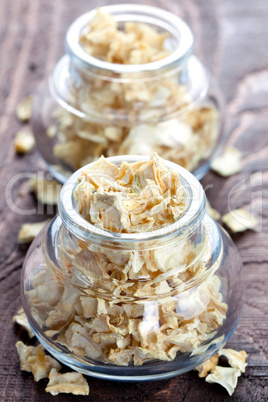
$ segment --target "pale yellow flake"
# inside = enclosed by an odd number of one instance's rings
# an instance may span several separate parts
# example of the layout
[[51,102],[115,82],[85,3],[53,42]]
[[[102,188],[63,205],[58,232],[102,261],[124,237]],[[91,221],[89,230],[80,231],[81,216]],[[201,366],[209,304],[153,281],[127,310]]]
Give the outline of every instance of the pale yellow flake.
[[104,135],[108,140],[117,142],[121,141],[122,135],[122,128],[118,127],[110,126],[104,128]]
[[49,126],[46,132],[47,136],[52,139],[53,138],[56,136],[58,129],[57,131],[57,126],[53,125],[52,125],[50,126]]
[[198,372],[198,376],[201,377],[206,377],[208,374],[210,372],[215,369],[215,368],[218,364],[219,360],[219,355],[217,354],[211,357],[211,358],[195,368]]
[[19,120],[23,122],[27,122],[31,118],[32,112],[33,95],[28,95],[28,96],[19,102],[16,108],[16,113]]
[[230,396],[233,394],[235,389],[237,385],[238,378],[241,374],[240,370],[230,367],[226,367],[216,366],[211,372],[205,379],[206,382],[211,383],[217,383],[224,387],[226,389]]
[[49,180],[45,178],[42,176],[37,176],[29,180],[29,187],[30,191],[34,192],[39,202],[43,204],[52,205],[57,205],[59,196],[62,186],[59,182],[54,179]]
[[88,384],[86,380],[81,373],[73,372],[66,373],[62,374],[58,373],[55,369],[52,369],[49,374],[49,381],[45,390],[46,392],[50,393],[55,396],[61,393],[71,393],[75,395],[89,395],[89,388]]
[[23,154],[28,153],[33,149],[35,144],[35,140],[32,131],[23,129],[17,133],[13,143],[15,151],[19,154]]
[[17,314],[13,316],[13,322],[14,322],[26,329],[30,338],[32,338],[35,336],[29,324],[28,320],[24,311],[23,308],[20,308],[17,313]]
[[221,349],[219,352],[219,356],[225,356],[227,359],[230,366],[241,371],[243,374],[245,371],[245,369],[247,365],[246,361],[247,355],[248,354],[244,351],[236,351],[232,349]]
[[49,220],[48,220],[36,223],[27,223],[22,225],[19,232],[18,237],[18,242],[21,244],[28,243],[32,242],[35,238],[46,225],[48,224]]
[[223,223],[225,223],[231,231],[235,233],[244,231],[248,229],[255,229],[258,224],[258,220],[248,211],[242,208],[240,208],[231,211],[223,216],[222,219]]
[[54,369],[57,373],[61,368],[60,364],[54,359],[50,356],[45,354],[45,351],[42,345],[38,345],[37,347],[24,345],[23,342],[20,341],[15,344],[20,358],[21,369],[25,371],[32,372],[34,376],[34,381],[39,381],[40,379],[47,378],[51,370]]
[[153,360],[157,359],[165,361],[169,361],[172,359],[163,351],[165,350],[152,350],[149,348],[136,347],[135,349],[134,360],[134,364],[135,366],[144,364],[146,361]]
[[133,354],[134,353],[132,349],[127,349],[123,350],[119,348],[115,348],[117,349],[110,349],[110,351],[108,357],[109,362],[121,366],[128,366],[132,358]]
[[91,358],[96,359],[101,356],[101,349],[99,345],[92,340],[89,332],[80,324],[72,322],[65,333],[66,340],[69,350],[76,354],[80,356],[84,356],[86,355]]
[[233,147],[226,147],[222,154],[218,157],[217,157],[212,161],[211,168],[216,172],[222,176],[226,177],[237,173],[241,170],[241,163],[242,153],[235,148]]

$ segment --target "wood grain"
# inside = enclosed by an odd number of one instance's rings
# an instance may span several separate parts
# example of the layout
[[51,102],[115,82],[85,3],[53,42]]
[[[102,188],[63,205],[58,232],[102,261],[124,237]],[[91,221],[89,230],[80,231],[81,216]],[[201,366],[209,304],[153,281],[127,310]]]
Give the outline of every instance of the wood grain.
[[[245,374],[240,379],[232,401],[266,401],[268,394],[267,378],[268,374],[268,305],[267,301],[268,273],[268,140],[267,132],[268,122],[268,4],[266,0],[226,0],[222,2],[215,0],[157,0],[145,2],[172,11],[186,20],[193,30],[195,37],[195,52],[214,75],[219,83],[226,100],[226,133],[229,144],[234,145],[243,152],[243,170],[240,174],[224,179],[210,172],[202,181],[212,205],[222,213],[227,212],[229,206],[233,208],[247,206],[260,220],[257,230],[234,236],[234,240],[241,254],[244,264],[246,299],[243,317],[237,330],[228,345],[249,352],[248,366]],[[0,306],[1,316],[0,339],[0,401],[112,401],[226,401],[230,399],[220,386],[207,384],[194,371],[169,380],[143,384],[120,384],[87,378],[92,392],[89,398],[64,395],[53,397],[45,393],[45,379],[36,384],[29,373],[20,371],[18,357],[15,350],[15,343],[18,339],[27,340],[24,330],[12,324],[12,317],[20,306],[20,281],[21,267],[28,247],[19,247],[16,239],[21,223],[40,220],[52,215],[51,211],[43,210],[41,214],[34,212],[28,216],[16,213],[11,209],[5,193],[11,180],[20,173],[27,174],[46,169],[36,150],[30,155],[22,157],[15,156],[12,144],[13,137],[21,125],[16,119],[14,110],[18,101],[28,94],[35,92],[40,82],[48,76],[58,58],[64,53],[63,41],[66,29],[77,16],[98,5],[117,3],[120,1],[87,2],[83,0],[0,0],[0,134],[1,138],[0,155],[0,236],[1,242],[0,265]],[[36,201],[25,189],[25,179],[17,179],[12,189],[12,199],[17,208],[28,210],[36,207]],[[145,3],[141,1],[128,1],[128,3]]]

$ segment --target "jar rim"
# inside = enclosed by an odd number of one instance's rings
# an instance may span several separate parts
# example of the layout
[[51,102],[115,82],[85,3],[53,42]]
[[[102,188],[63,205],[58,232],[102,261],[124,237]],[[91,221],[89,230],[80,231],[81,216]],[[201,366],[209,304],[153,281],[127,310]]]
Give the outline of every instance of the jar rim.
[[148,19],[161,26],[169,27],[168,31],[177,36],[178,42],[177,48],[169,55],[162,59],[152,62],[144,64],[120,64],[107,62],[96,58],[87,53],[82,47],[79,42],[80,34],[87,24],[93,19],[97,12],[96,8],[80,16],[72,23],[67,32],[65,40],[67,52],[74,61],[77,64],[82,68],[91,70],[95,68],[96,70],[112,72],[116,74],[150,72],[155,72],[165,68],[169,68],[183,64],[192,52],[194,39],[192,32],[188,25],[181,19],[174,14],[161,8],[146,5],[120,4],[100,7],[103,12],[112,14],[116,20],[125,21],[130,18],[130,13],[135,13],[131,16],[132,21],[134,16],[137,20]]
[[[64,224],[73,234],[85,240],[98,241],[104,241],[116,243],[139,242],[145,242],[155,240],[166,241],[167,238],[180,236],[193,232],[200,223],[204,217],[206,206],[206,197],[202,186],[198,180],[188,171],[182,167],[170,161],[164,160],[165,166],[169,169],[175,170],[179,173],[180,179],[189,200],[187,209],[181,217],[173,223],[158,229],[146,232],[132,233],[124,233],[114,232],[99,228],[86,220],[82,216],[76,209],[74,195],[74,190],[77,184],[77,180],[83,170],[91,168],[95,162],[86,165],[75,172],[64,185],[60,193],[58,205],[59,213]],[[108,161],[119,166],[124,161],[131,163],[146,161],[150,160],[150,156],[136,155],[121,155],[107,158]]]

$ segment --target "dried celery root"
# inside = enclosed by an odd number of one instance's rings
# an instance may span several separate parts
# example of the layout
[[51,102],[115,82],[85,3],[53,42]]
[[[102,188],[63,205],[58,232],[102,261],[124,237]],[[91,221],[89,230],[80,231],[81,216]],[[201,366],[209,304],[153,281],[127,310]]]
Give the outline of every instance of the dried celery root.
[[60,364],[54,359],[50,356],[45,354],[45,351],[42,345],[38,345],[37,347],[24,345],[20,340],[16,344],[17,351],[19,355],[20,359],[21,370],[31,372],[34,376],[34,380],[38,382],[40,379],[47,378],[50,372],[53,368],[57,371],[61,369]]
[[[238,378],[241,374],[245,372],[247,354],[244,350],[239,352],[232,349],[221,349],[218,353],[208,360],[199,366],[194,369],[198,371],[200,377],[205,377],[206,382],[211,383],[218,383],[226,389],[230,396],[232,395],[237,385]],[[220,356],[224,356],[227,358],[228,362],[231,367],[223,367],[218,364]]]
[[233,233],[240,232],[242,232],[248,229],[255,229],[258,224],[258,220],[248,211],[242,208],[232,210],[223,216],[222,218],[223,224],[224,222]]
[[70,372],[62,374],[58,373],[56,369],[52,369],[49,374],[49,382],[46,387],[45,391],[55,396],[61,393],[71,393],[75,395],[89,395],[89,388],[88,384],[86,380],[81,373],[74,372]]

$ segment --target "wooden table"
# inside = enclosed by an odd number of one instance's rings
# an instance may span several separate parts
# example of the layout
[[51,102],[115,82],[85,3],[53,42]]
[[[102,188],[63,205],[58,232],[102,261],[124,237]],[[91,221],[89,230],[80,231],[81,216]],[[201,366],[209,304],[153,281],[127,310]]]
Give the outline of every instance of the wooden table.
[[[210,172],[202,181],[212,205],[222,213],[228,212],[228,201],[232,209],[244,206],[251,209],[260,222],[257,230],[234,236],[234,240],[243,258],[246,288],[246,302],[241,323],[228,345],[239,350],[246,350],[249,354],[247,371],[240,379],[232,400],[239,401],[263,401],[268,399],[267,377],[268,373],[267,343],[268,313],[267,295],[268,283],[268,132],[268,0],[227,0],[223,1],[209,0],[157,0],[147,2],[167,9],[179,15],[189,23],[195,35],[195,52],[217,79],[226,99],[226,132],[228,136],[228,144],[234,145],[244,153],[242,173],[224,179]],[[18,247],[17,234],[22,223],[43,220],[47,214],[27,216],[15,213],[6,199],[5,190],[15,176],[15,183],[12,189],[13,202],[18,208],[25,209],[36,208],[36,201],[25,189],[24,175],[45,168],[36,150],[23,158],[15,155],[12,145],[13,137],[22,124],[16,119],[14,110],[18,101],[30,93],[34,93],[40,81],[46,78],[63,51],[63,40],[66,29],[76,17],[94,7],[108,2],[77,0],[0,0],[0,68],[1,206],[0,234],[1,238],[0,303],[1,318],[0,335],[0,401],[67,401],[71,400],[114,401],[224,401],[229,399],[225,390],[219,386],[208,384],[193,371],[172,379],[144,384],[127,384],[108,382],[87,378],[91,389],[89,398],[61,395],[53,397],[44,392],[46,380],[35,383],[31,374],[21,371],[14,343],[19,339],[26,339],[24,331],[12,323],[12,317],[20,306],[20,280],[21,268],[27,247]],[[143,2],[127,0],[129,4]]]

